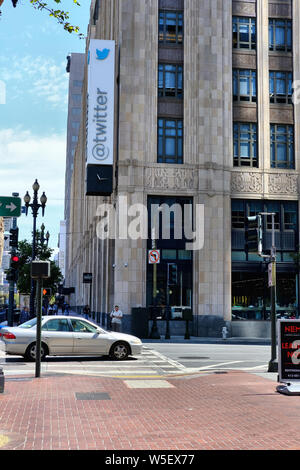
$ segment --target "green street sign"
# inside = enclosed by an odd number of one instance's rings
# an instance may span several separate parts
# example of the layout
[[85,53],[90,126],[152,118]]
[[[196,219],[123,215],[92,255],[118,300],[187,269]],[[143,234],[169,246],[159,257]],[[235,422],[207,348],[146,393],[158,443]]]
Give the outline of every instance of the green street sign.
[[4,196],[0,196],[0,216],[3,217],[17,217],[21,216],[21,198],[15,197]]

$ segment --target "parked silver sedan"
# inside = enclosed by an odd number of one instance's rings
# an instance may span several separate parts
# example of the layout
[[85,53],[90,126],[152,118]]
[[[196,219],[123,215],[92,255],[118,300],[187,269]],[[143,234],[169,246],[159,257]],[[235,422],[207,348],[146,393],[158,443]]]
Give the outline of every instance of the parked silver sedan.
[[[48,355],[54,356],[97,355],[108,355],[117,360],[124,360],[130,355],[136,355],[141,354],[142,347],[142,343],[140,339],[131,335],[104,330],[94,323],[81,317],[57,315],[57,316],[42,316],[41,353],[41,359]],[[2,327],[0,330],[0,340],[4,341],[6,353],[10,355],[19,355],[23,356],[28,360],[35,360],[36,356],[36,317],[16,327]]]

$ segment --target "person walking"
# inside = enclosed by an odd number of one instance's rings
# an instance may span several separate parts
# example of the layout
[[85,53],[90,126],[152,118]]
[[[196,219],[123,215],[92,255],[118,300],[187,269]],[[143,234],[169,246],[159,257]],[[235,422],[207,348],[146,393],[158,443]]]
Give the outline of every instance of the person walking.
[[89,305],[86,305],[83,310],[84,317],[87,319],[89,319],[90,314],[90,310]]
[[25,306],[22,310],[20,314],[20,320],[19,324],[22,324],[29,320],[30,316],[29,315],[29,311],[28,307]]
[[119,332],[121,332],[122,328],[122,320],[123,314],[118,305],[115,305],[114,308],[110,314],[112,331]]

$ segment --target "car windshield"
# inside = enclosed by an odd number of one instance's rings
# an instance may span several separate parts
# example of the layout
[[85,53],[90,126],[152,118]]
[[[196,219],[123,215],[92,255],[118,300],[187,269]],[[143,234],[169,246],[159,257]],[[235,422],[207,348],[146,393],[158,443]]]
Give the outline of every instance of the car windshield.
[[33,328],[31,327],[36,326],[37,319],[35,318],[32,319],[20,325],[19,324],[19,328]]

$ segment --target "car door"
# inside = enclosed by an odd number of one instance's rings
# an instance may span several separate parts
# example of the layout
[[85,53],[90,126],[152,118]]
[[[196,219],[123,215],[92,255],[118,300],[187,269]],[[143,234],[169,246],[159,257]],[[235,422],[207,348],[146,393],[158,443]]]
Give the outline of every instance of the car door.
[[104,340],[100,331],[97,327],[87,322],[82,319],[75,319],[70,319],[72,326],[74,334],[74,345],[73,350],[74,354],[81,354],[85,355],[90,354],[106,354],[109,352],[107,350],[108,346],[107,342]]
[[68,319],[64,318],[54,318],[46,321],[42,326],[42,338],[48,346],[50,354],[57,355],[67,355],[73,353],[73,346],[74,336]]

